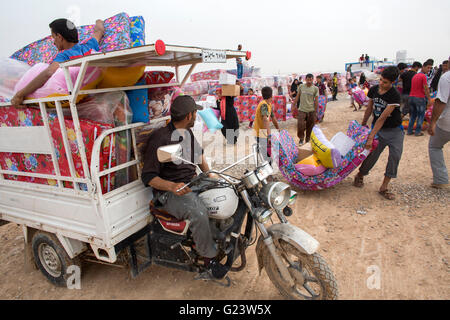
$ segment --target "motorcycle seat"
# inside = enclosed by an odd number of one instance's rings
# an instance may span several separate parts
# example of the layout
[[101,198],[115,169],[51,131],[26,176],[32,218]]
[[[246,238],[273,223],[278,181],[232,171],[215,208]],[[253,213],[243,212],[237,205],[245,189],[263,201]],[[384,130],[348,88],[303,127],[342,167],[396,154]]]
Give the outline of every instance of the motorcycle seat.
[[178,219],[167,212],[168,211],[163,210],[159,207],[152,201],[150,203],[150,210],[151,214],[157,218],[166,222],[175,223],[185,222],[182,220]]

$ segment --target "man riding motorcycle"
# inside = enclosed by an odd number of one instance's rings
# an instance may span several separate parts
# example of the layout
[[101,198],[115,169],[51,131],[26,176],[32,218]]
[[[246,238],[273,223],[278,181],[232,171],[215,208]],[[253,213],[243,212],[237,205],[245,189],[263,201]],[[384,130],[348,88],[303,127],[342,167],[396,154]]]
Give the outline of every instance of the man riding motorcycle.
[[[180,220],[187,220],[191,222],[190,227],[196,247],[197,252],[205,258],[205,263],[213,278],[220,279],[224,278],[229,269],[222,265],[216,258],[218,250],[210,229],[208,211],[196,193],[186,186],[196,175],[196,169],[194,165],[181,162],[160,163],[156,154],[159,147],[181,143],[183,150],[183,158],[198,165],[203,172],[208,172],[209,168],[204,156],[202,147],[195,138],[191,129],[195,124],[197,110],[203,110],[201,106],[197,105],[191,96],[179,96],[174,101],[171,107],[171,122],[165,127],[155,130],[149,137],[147,149],[144,156],[144,166],[142,174],[142,180],[145,185],[153,188],[154,197],[159,207]],[[214,174],[209,177],[215,178]]]

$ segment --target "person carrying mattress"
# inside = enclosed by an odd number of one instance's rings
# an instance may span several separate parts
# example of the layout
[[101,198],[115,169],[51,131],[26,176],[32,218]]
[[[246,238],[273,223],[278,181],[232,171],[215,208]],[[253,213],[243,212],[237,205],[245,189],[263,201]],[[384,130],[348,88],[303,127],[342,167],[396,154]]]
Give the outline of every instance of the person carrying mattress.
[[363,119],[362,125],[366,126],[369,119],[372,113],[374,118],[372,126],[372,130],[368,137],[365,148],[369,150],[372,148],[373,141],[376,135],[379,142],[378,146],[366,159],[362,164],[359,171],[354,181],[354,186],[362,188],[364,184],[364,176],[368,175],[371,169],[374,167],[385,148],[389,146],[389,156],[384,179],[379,191],[380,195],[389,200],[395,200],[395,195],[388,191],[388,187],[390,180],[397,177],[398,166],[403,152],[404,132],[401,126],[402,120],[400,108],[401,100],[400,94],[393,86],[393,84],[399,76],[399,72],[398,68],[393,66],[385,69],[381,76],[380,84],[375,86],[370,89],[368,94],[369,100],[368,106]]
[[55,45],[60,52],[55,58],[48,68],[41,73],[23,89],[17,92],[11,100],[11,103],[14,107],[20,105],[27,96],[43,86],[53,75],[59,68],[59,64],[64,62],[86,56],[99,51],[99,43],[103,36],[105,29],[103,20],[97,20],[92,38],[83,44],[79,44],[78,35],[78,31],[75,25],[70,21],[66,19],[58,19],[50,23],[51,34]]

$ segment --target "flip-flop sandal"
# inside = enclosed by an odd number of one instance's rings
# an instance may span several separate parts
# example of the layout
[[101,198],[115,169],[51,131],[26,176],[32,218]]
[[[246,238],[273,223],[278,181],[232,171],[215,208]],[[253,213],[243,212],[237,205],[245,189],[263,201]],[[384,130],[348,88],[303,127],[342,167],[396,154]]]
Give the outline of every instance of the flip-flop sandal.
[[395,200],[395,196],[394,194],[389,192],[388,190],[383,190],[385,191],[379,191],[379,194],[383,196],[385,199],[390,200]]
[[362,177],[360,177],[357,175],[354,180],[354,184],[353,185],[358,188],[362,188],[364,186],[364,182]]
[[415,135],[418,136],[424,136],[424,133],[422,132],[418,134]]

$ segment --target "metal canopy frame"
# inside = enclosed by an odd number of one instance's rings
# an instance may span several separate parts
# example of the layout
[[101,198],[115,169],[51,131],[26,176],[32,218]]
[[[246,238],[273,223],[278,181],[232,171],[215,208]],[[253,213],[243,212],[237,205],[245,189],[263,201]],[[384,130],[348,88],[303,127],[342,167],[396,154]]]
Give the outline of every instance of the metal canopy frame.
[[[63,119],[62,102],[67,101],[69,102],[84,174],[84,178],[77,178],[69,143],[67,132],[64,121],[60,121],[61,132],[70,170],[71,177],[61,176],[58,162],[52,145],[52,160],[56,175],[42,175],[33,173],[13,172],[0,169],[0,184],[11,184],[33,189],[52,189],[58,192],[74,192],[80,196],[97,193],[97,199],[111,196],[128,189],[128,185],[118,188],[103,196],[100,181],[101,177],[132,166],[136,166],[140,180],[141,174],[135,136],[135,132],[137,128],[149,126],[149,124],[143,123],[128,125],[104,131],[101,136],[96,139],[92,152],[91,164],[88,163],[82,137],[81,128],[76,106],[76,102],[79,95],[93,94],[118,91],[123,91],[139,89],[184,86],[198,63],[203,63],[202,54],[203,50],[211,50],[206,48],[171,45],[165,45],[165,53],[161,55],[157,53],[156,44],[104,53],[98,53],[59,64],[64,72],[69,95],[57,97],[25,100],[22,105],[38,104],[48,136],[51,137],[51,132],[49,127],[46,102],[54,102],[59,119]],[[162,66],[175,68],[176,82],[168,84],[144,85],[125,87],[106,88],[89,90],[82,90],[81,87],[88,67],[128,67],[137,65],[152,67]],[[131,130],[134,153],[136,159],[107,170],[100,171],[98,157],[103,140],[107,137],[119,132]],[[57,188],[23,182],[12,181],[4,179],[4,175],[13,175],[52,179],[57,180]],[[226,50],[221,50],[226,52],[226,59],[247,58],[247,53],[243,51]],[[81,67],[75,83],[72,82],[69,71],[69,67]],[[179,66],[191,66],[181,82],[179,76]],[[74,190],[63,188],[62,181],[69,181],[73,183]],[[88,188],[87,193],[79,188],[78,183],[85,183]],[[152,121],[150,126],[169,119],[166,117]],[[0,103],[0,107],[12,106],[10,103]]]
[[[107,53],[100,53],[62,63],[60,67],[81,66],[82,62],[90,62],[90,66],[109,67],[119,66],[124,67],[139,63],[149,66],[161,66],[176,67],[195,64],[202,62],[202,54],[203,50],[207,50],[207,48],[192,47],[172,45],[166,45],[166,50],[164,55],[158,55],[155,44],[143,46],[129,49],[125,49]],[[227,59],[240,58],[246,58],[246,51],[226,50]]]

